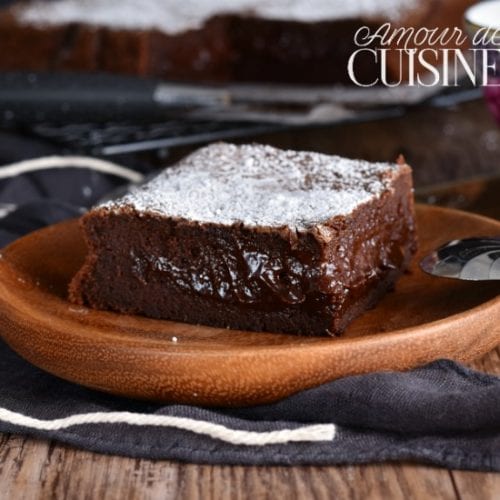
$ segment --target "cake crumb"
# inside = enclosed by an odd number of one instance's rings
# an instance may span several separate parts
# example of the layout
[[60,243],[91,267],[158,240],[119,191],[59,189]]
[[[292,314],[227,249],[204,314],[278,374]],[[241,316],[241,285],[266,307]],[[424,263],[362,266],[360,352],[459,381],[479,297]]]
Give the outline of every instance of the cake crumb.
[[80,308],[70,307],[67,309],[71,312],[79,314],[87,314],[88,312],[88,310],[84,308]]

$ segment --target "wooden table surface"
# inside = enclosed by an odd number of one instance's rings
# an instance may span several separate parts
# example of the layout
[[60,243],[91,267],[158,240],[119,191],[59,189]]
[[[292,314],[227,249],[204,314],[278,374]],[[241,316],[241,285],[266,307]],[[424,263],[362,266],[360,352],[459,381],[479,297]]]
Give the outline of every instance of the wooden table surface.
[[[393,463],[357,466],[317,467],[254,467],[183,464],[167,461],[153,461],[100,455],[49,442],[12,435],[0,435],[0,499],[66,498],[71,499],[152,499],[188,498],[199,499],[252,498],[337,498],[341,499],[398,498],[500,499],[500,474],[457,471],[407,463]],[[500,175],[500,133],[485,110],[482,102],[475,102],[444,110],[417,109],[404,118],[309,131],[299,134],[284,133],[264,138],[275,145],[332,152],[371,159],[388,159],[403,151],[414,168],[419,200],[477,212],[500,219],[500,177],[494,178],[492,174]],[[500,375],[500,347],[473,364],[475,368]],[[435,184],[444,181],[455,181],[450,184]]]

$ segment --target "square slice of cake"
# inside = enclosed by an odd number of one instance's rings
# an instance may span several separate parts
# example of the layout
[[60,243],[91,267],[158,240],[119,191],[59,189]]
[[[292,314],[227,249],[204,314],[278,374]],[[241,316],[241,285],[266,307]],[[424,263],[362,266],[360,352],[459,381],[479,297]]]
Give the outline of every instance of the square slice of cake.
[[81,224],[88,247],[87,260],[70,285],[70,300],[90,307],[158,318],[237,329],[312,335],[339,335],[351,320],[376,303],[408,266],[416,247],[411,169],[402,161],[392,164],[372,163],[315,153],[280,150],[269,146],[216,143],[200,149],[120,199],[96,207],[82,217]]

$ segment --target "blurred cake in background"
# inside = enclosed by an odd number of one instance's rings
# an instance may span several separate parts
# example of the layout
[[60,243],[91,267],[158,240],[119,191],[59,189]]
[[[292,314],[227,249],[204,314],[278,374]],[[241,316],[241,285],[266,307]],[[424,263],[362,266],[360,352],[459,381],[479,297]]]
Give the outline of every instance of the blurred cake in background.
[[[353,35],[362,26],[367,25],[374,29],[388,21],[395,27],[461,27],[463,12],[474,0],[267,0],[123,0],[119,2],[104,0],[30,0],[14,3],[0,11],[0,70],[69,70],[114,72],[189,81],[216,82],[238,81],[302,83],[351,83],[347,73],[348,58],[356,48]],[[356,70],[359,81],[371,82],[381,73],[372,56],[366,54],[356,59]],[[388,62],[389,76],[397,81],[399,77],[399,59],[394,51]]]

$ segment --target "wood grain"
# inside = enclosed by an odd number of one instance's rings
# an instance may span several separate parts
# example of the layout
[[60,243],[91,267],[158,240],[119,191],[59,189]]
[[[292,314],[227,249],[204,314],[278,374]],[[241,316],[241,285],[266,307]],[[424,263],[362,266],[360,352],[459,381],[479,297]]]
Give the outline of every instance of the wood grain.
[[446,470],[409,464],[395,465],[324,467],[261,467],[186,465],[165,461],[153,461],[108,457],[36,440],[27,440],[12,435],[0,442],[0,483],[2,487],[2,495],[9,499],[35,499],[54,498],[116,500],[133,499],[190,499],[195,500],[312,498],[317,499],[382,499],[395,498],[414,499],[426,498],[456,499],[452,478]]
[[459,491],[461,500],[492,499],[496,499],[500,498],[500,475],[497,473],[492,473],[470,472],[463,471],[461,472],[451,472],[457,491]]
[[[398,464],[334,467],[244,467],[202,466],[161,461],[156,462],[104,456],[72,449],[62,445],[15,436],[3,435],[0,439],[0,498],[8,500],[67,499],[91,499],[114,500],[131,499],[216,498],[253,499],[280,498],[399,499],[455,498],[462,500],[497,500],[500,496],[500,474],[445,470],[421,465]],[[374,159],[386,160],[403,150],[416,169],[417,184],[421,185],[474,176],[483,173],[499,173],[500,133],[485,110],[482,101],[430,113],[418,110],[404,118],[327,130],[318,138],[314,131],[268,138],[275,144],[299,149],[308,148]],[[473,180],[463,184],[444,185],[417,193],[419,200],[478,212],[491,217],[500,218],[500,205],[498,201],[500,182],[499,178]],[[500,352],[498,348],[472,364],[475,368],[500,375]],[[443,125],[448,127],[448,133],[442,138]]]

